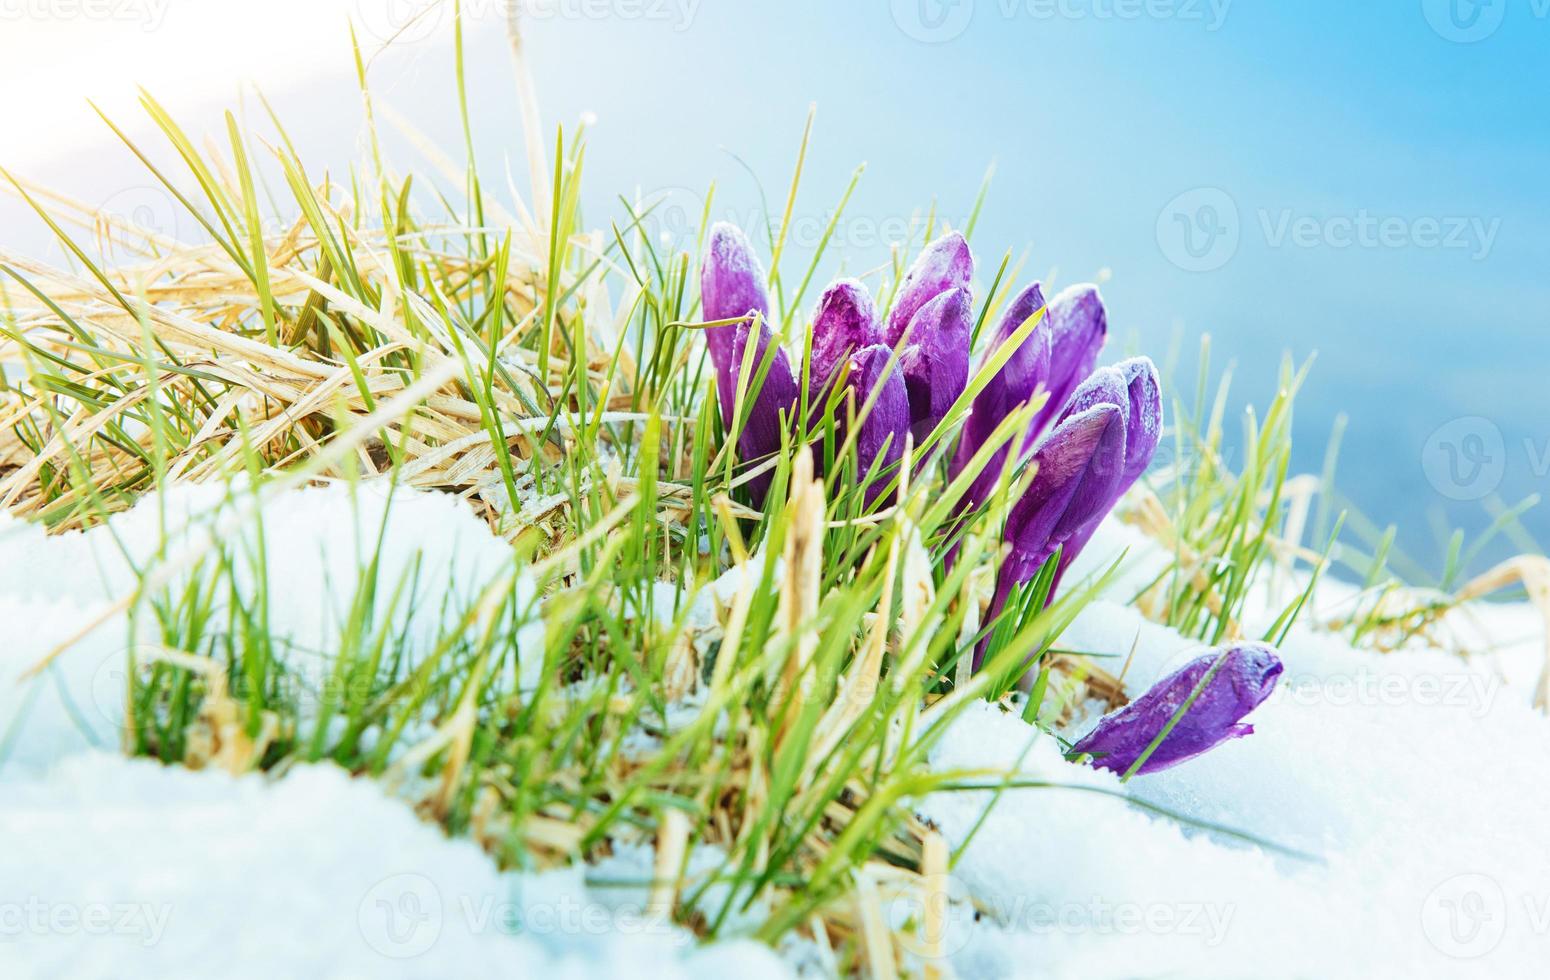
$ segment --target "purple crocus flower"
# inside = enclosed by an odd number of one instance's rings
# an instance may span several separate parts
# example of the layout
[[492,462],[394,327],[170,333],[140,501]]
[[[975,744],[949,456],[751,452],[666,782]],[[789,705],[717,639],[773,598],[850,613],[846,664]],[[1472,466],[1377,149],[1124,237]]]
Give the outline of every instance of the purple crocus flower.
[[[799,389],[785,350],[776,344],[762,384],[754,386],[774,336],[768,325],[770,310],[765,271],[744,234],[734,226],[721,221],[712,227],[701,272],[701,297],[703,316],[709,321],[746,317],[739,323],[706,328],[706,341],[716,375],[718,398],[724,424],[731,427],[736,404],[737,387],[750,337],[757,331],[750,378],[751,409],[738,441],[739,456],[745,461],[759,460],[780,450],[782,443],[782,412],[789,416],[795,409]],[[769,474],[762,474],[748,483],[753,498],[761,503],[770,482]]]
[[909,398],[911,414],[910,429],[918,443],[931,433],[967,385],[973,314],[969,287],[973,272],[973,256],[964,237],[951,231],[929,244],[911,267],[900,286],[884,332],[883,343],[896,348],[907,333],[906,345],[900,352],[900,363]]
[[[1032,458],[1038,468],[1025,494],[1009,509],[1005,534],[1011,549],[1001,568],[987,621],[999,616],[1014,588],[1031,580],[1058,548],[1061,555],[1049,593],[1051,597],[1072,560],[1088,542],[1099,524],[1149,464],[1161,433],[1161,404],[1155,369],[1148,358],[1139,358],[1095,371],[1074,391],[1055,428],[1041,441]],[[978,655],[982,657],[986,647],[982,642]]]
[[850,355],[847,382],[855,412],[860,413],[874,390],[879,391],[871,410],[861,421],[856,435],[857,477],[862,480],[875,467],[875,478],[866,487],[867,504],[873,503],[897,470],[909,428],[910,408],[905,382],[898,365],[889,365],[894,353],[887,345],[875,344]]
[[1120,476],[1114,499],[1101,515],[1076,531],[1065,544],[1052,588],[1057,587],[1070,563],[1086,545],[1109,510],[1148,468],[1161,437],[1162,409],[1160,386],[1155,366],[1148,357],[1136,357],[1094,372],[1074,393],[1064,413],[1068,417],[1091,404],[1107,403],[1119,405],[1125,413],[1126,435],[1122,460],[1109,462],[1109,466],[1117,466]]
[[1102,718],[1094,729],[1072,746],[1072,754],[1091,754],[1094,766],[1125,774],[1208,676],[1203,689],[1152,754],[1139,766],[1138,773],[1157,772],[1193,758],[1226,741],[1253,733],[1253,727],[1240,721],[1268,698],[1284,668],[1274,649],[1263,643],[1244,642],[1201,656],[1166,677],[1128,705]]
[[1043,379],[1049,398],[1035,422],[1035,429],[1040,429],[1062,413],[1069,398],[1075,389],[1093,370],[1107,337],[1107,320],[1106,311],[1097,287],[1091,284],[1081,284],[1066,288],[1050,301],[1047,314],[1050,325],[1051,360],[1047,378]]
[[[1049,558],[1085,528],[1101,520],[1118,498],[1125,439],[1125,413],[1118,405],[1104,403],[1063,420],[1038,447],[1032,460],[1038,469],[1026,492],[1008,511],[1005,534],[1011,548],[998,573],[996,591],[985,619],[992,623],[1003,610],[1014,587],[1030,582]],[[987,649],[984,641],[977,650],[975,667],[979,666]]]
[[[1051,358],[1050,329],[1047,316],[1039,322],[998,371],[974,398],[971,413],[964,423],[952,466],[952,474],[956,477],[1004,419],[1034,396],[1037,388],[1048,375]],[[1032,317],[1046,308],[1040,283],[1034,282],[1014,298],[1003,315],[987,349],[987,356],[997,351]],[[964,499],[965,507],[983,503],[1000,478],[1012,444],[1000,448],[975,477]],[[1038,430],[1031,426],[1016,455],[1020,457],[1033,442]]]
[[839,366],[858,351],[882,342],[882,331],[874,303],[866,287],[856,279],[840,279],[828,286],[821,297],[814,318],[810,370],[810,386],[816,391],[822,391],[836,376]]
[[[767,323],[770,318],[771,305],[768,297],[766,271],[743,232],[731,223],[717,222],[710,231],[701,272],[701,299],[703,315],[706,321],[728,320],[757,312]],[[727,375],[733,358],[732,349],[738,327],[733,325],[706,328],[705,335],[711,358],[719,377]],[[724,420],[731,411],[723,396]]]

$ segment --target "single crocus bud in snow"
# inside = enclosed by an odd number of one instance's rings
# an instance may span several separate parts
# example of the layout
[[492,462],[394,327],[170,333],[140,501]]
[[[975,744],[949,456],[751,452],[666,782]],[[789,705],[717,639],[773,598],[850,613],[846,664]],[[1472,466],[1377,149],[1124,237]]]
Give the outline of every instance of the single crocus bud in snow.
[[900,358],[911,409],[911,430],[919,442],[933,430],[966,387],[973,316],[969,287],[973,271],[972,251],[961,234],[951,231],[928,245],[905,276],[888,317],[883,343],[895,348],[908,333]]
[[1045,385],[1050,397],[1036,419],[1036,429],[1042,429],[1049,421],[1061,415],[1073,391],[1093,370],[1107,337],[1106,312],[1096,286],[1088,283],[1067,288],[1050,301],[1047,315],[1050,323],[1051,360]]
[[871,504],[896,473],[909,428],[910,408],[906,388],[898,364],[890,364],[894,352],[886,345],[875,344],[850,356],[847,386],[851,393],[855,413],[860,414],[875,389],[877,394],[870,411],[862,420],[856,435],[857,479],[863,479],[876,466],[875,480],[866,487],[866,500]]
[[1093,755],[1093,766],[1125,774],[1208,676],[1203,689],[1164,739],[1137,771],[1144,774],[1163,770],[1201,754],[1230,739],[1252,734],[1253,727],[1240,721],[1269,696],[1284,668],[1274,649],[1265,644],[1245,642],[1201,656],[1166,677],[1128,705],[1102,718],[1095,728],[1074,745],[1071,752]]
[[823,293],[814,316],[810,371],[810,386],[816,391],[821,391],[834,379],[840,365],[857,352],[882,341],[882,330],[872,298],[864,285],[855,279],[842,279],[831,284]]
[[[1050,332],[1047,316],[1040,321],[975,397],[970,415],[964,423],[952,467],[954,478],[966,466],[1007,416],[1029,401],[1048,375],[1051,356]],[[992,356],[1031,318],[1046,307],[1040,283],[1032,283],[1014,298],[1003,315],[986,349],[986,357]],[[1018,458],[1031,444],[1038,432],[1031,424],[1025,439],[1014,438],[1000,448],[975,477],[964,500],[964,506],[973,506],[983,502],[997,483],[1012,446],[1017,446]]]

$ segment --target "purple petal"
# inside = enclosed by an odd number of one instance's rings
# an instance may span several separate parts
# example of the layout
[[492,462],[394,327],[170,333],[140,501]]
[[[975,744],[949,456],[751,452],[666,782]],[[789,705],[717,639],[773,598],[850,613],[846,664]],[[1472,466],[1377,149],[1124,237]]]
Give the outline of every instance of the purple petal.
[[[1123,459],[1125,435],[1124,413],[1116,404],[1099,404],[1063,421],[1045,438],[1033,456],[1038,469],[1024,495],[1009,509],[1005,532],[1011,550],[998,572],[996,590],[986,616],[987,624],[1000,615],[1014,587],[1030,581],[1058,547],[1065,546],[1088,525],[1101,519],[1113,502],[1113,489],[1119,474],[1102,460]],[[975,668],[979,667],[987,646],[983,639],[976,652]]]
[[965,389],[968,377],[970,337],[972,329],[972,302],[968,290],[956,287],[939,294],[920,308],[911,320],[908,345],[901,354],[901,364],[910,404],[910,429],[918,445],[933,431]]
[[1046,387],[1050,396],[1037,421],[1039,429],[1062,413],[1066,403],[1078,384],[1092,372],[1098,356],[1106,341],[1107,327],[1106,311],[1096,286],[1085,284],[1067,288],[1050,301],[1048,315],[1050,321],[1051,359]]
[[1117,469],[1120,474],[1112,489],[1112,500],[1090,522],[1076,531],[1065,543],[1052,591],[1057,587],[1067,568],[1088,542],[1105,516],[1149,466],[1161,435],[1162,412],[1160,388],[1155,368],[1149,358],[1141,357],[1127,360],[1111,368],[1098,369],[1072,393],[1063,416],[1071,416],[1097,404],[1113,404],[1125,413],[1126,437],[1122,458],[1103,461],[1099,464]]
[[[738,439],[739,458],[745,462],[758,462],[782,449],[783,422],[782,413],[788,418],[795,412],[798,399],[798,385],[785,350],[777,344],[762,384],[756,384],[761,367],[773,340],[773,335],[761,320],[758,324],[757,346],[750,365],[748,398],[752,400],[747,419]],[[729,418],[735,405],[736,387],[748,342],[755,320],[736,324],[729,372],[718,372],[718,388],[725,417]],[[772,474],[766,471],[747,483],[755,502],[762,503]]]
[[[706,321],[726,320],[756,311],[767,321],[771,317],[765,270],[743,232],[730,223],[718,222],[711,228],[701,271],[701,293],[702,315]],[[706,339],[713,363],[718,371],[725,371],[733,357],[732,351],[737,325],[705,328]]]
[[1125,378],[1129,397],[1129,408],[1124,485],[1119,492],[1123,493],[1142,475],[1150,464],[1161,437],[1163,413],[1159,378],[1151,359],[1143,356],[1122,361],[1116,368]]
[[[1010,414],[1028,401],[1048,376],[1051,356],[1051,335],[1047,316],[1040,321],[988,383],[975,397],[970,415],[964,423],[952,470],[954,477],[967,465],[1000,423]],[[1046,307],[1040,283],[1035,282],[1024,289],[1008,306],[986,349],[986,356],[992,355],[1032,317]],[[1010,448],[1010,443],[1000,448],[975,478],[964,500],[964,507],[976,506],[987,498],[999,479]],[[1018,452],[1018,456],[1030,446],[1038,431],[1031,427]]]
[[871,504],[897,471],[909,425],[910,408],[907,390],[899,366],[889,364],[893,353],[887,345],[878,344],[866,348],[851,356],[847,383],[852,393],[855,413],[860,413],[874,390],[882,386],[869,413],[862,421],[856,438],[857,476],[863,479],[879,459],[875,480],[867,486],[866,499]]
[[[968,290],[973,272],[973,257],[966,240],[957,232],[948,232],[928,245],[912,266],[901,283],[888,318],[884,342],[895,348],[910,322],[924,305],[942,293],[954,288]],[[921,339],[912,335],[912,343]]]
[[1114,404],[1098,404],[1061,422],[1044,440],[1034,454],[1037,471],[1026,493],[1008,511],[1006,534],[1013,548],[1000,576],[1015,585],[1029,580],[1054,551],[1090,522],[1106,514],[1114,499],[1114,488],[1121,476],[1126,428],[1123,410]]
[[1206,752],[1225,741],[1252,733],[1252,727],[1239,722],[1270,695],[1284,667],[1273,648],[1265,644],[1245,642],[1202,656],[1161,680],[1142,696],[1100,720],[1096,727],[1073,746],[1072,752],[1094,755],[1093,766],[1123,773],[1129,769],[1174,716],[1216,663],[1221,661],[1201,692],[1154,752],[1146,760],[1137,772],[1148,773],[1163,770]]
[[833,380],[840,365],[857,351],[881,342],[882,330],[872,298],[864,285],[855,279],[842,279],[831,284],[823,293],[814,317],[810,373],[810,384],[816,390],[820,390]]

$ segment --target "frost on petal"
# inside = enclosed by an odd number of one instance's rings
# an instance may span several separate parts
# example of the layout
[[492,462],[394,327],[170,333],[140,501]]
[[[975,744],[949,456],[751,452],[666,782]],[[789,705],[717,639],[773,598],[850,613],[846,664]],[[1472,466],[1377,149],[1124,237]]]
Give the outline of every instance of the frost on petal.
[[[707,321],[726,320],[756,311],[768,322],[770,311],[766,272],[745,235],[736,226],[719,221],[710,230],[701,272],[702,317]],[[732,350],[737,330],[735,325],[705,328],[706,341],[715,367],[723,371],[733,358]]]
[[810,384],[816,390],[822,390],[836,375],[841,364],[858,351],[881,342],[881,327],[873,301],[865,286],[855,279],[841,279],[831,284],[822,294],[814,318],[810,373]]
[[[798,399],[798,387],[786,351],[777,344],[773,346],[773,355],[768,355],[774,336],[760,320],[758,324],[758,339],[749,370],[748,393],[744,396],[750,405],[746,421],[738,437],[739,458],[745,462],[758,462],[782,449],[783,415],[788,418],[795,412]],[[749,320],[736,325],[729,372],[718,372],[718,388],[725,418],[729,420],[735,406],[737,385],[745,353],[755,321]],[[753,499],[762,503],[770,481],[770,473],[765,472],[748,483]],[[758,375],[766,355],[771,357],[770,365],[761,383]]]
[[1114,367],[1125,379],[1129,401],[1125,472],[1121,494],[1142,475],[1150,464],[1161,437],[1163,413],[1159,379],[1153,362],[1145,356],[1127,359]]
[[921,307],[912,319],[909,334],[911,341],[901,354],[901,365],[908,394],[911,432],[917,445],[931,433],[963,392],[967,384],[973,312],[968,290],[954,287],[938,295]]
[[1125,773],[1174,717],[1209,673],[1205,687],[1154,752],[1140,765],[1139,774],[1163,770],[1206,752],[1225,741],[1252,733],[1253,727],[1240,721],[1270,695],[1284,667],[1274,649],[1263,643],[1244,642],[1206,654],[1159,681],[1155,686],[1126,706],[1104,717],[1095,728],[1073,746],[1072,752],[1092,755],[1094,767]]
[[[888,317],[884,342],[891,347],[897,346],[910,322],[924,305],[945,291],[956,288],[968,290],[973,275],[973,257],[966,240],[957,232],[949,232],[929,244],[911,267],[901,283]],[[920,339],[912,334],[912,343]]]
[[877,389],[877,397],[870,411],[862,420],[856,436],[857,476],[862,479],[876,464],[876,480],[867,487],[866,496],[869,503],[884,489],[896,471],[909,427],[910,409],[907,391],[899,365],[889,365],[893,353],[886,345],[878,344],[864,349],[851,356],[848,380],[856,413],[861,413],[873,391]]
[[1048,315],[1050,321],[1051,359],[1046,389],[1050,392],[1050,399],[1040,413],[1039,424],[1041,428],[1047,421],[1060,415],[1075,388],[1090,374],[1106,341],[1107,331],[1106,311],[1096,286],[1088,283],[1067,288],[1050,301]]

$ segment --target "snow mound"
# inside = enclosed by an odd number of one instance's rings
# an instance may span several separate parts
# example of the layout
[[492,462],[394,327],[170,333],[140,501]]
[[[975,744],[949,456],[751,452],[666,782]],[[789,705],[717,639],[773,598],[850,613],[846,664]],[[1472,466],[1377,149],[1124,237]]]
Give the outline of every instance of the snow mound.
[[534,874],[500,873],[475,844],[448,839],[373,785],[330,766],[300,766],[279,780],[200,773],[98,752],[73,756],[45,778],[8,781],[0,818],[0,974],[9,977],[355,977],[542,976],[781,977],[787,972],[773,952],[749,941],[697,948],[690,933],[589,888],[577,870]]

